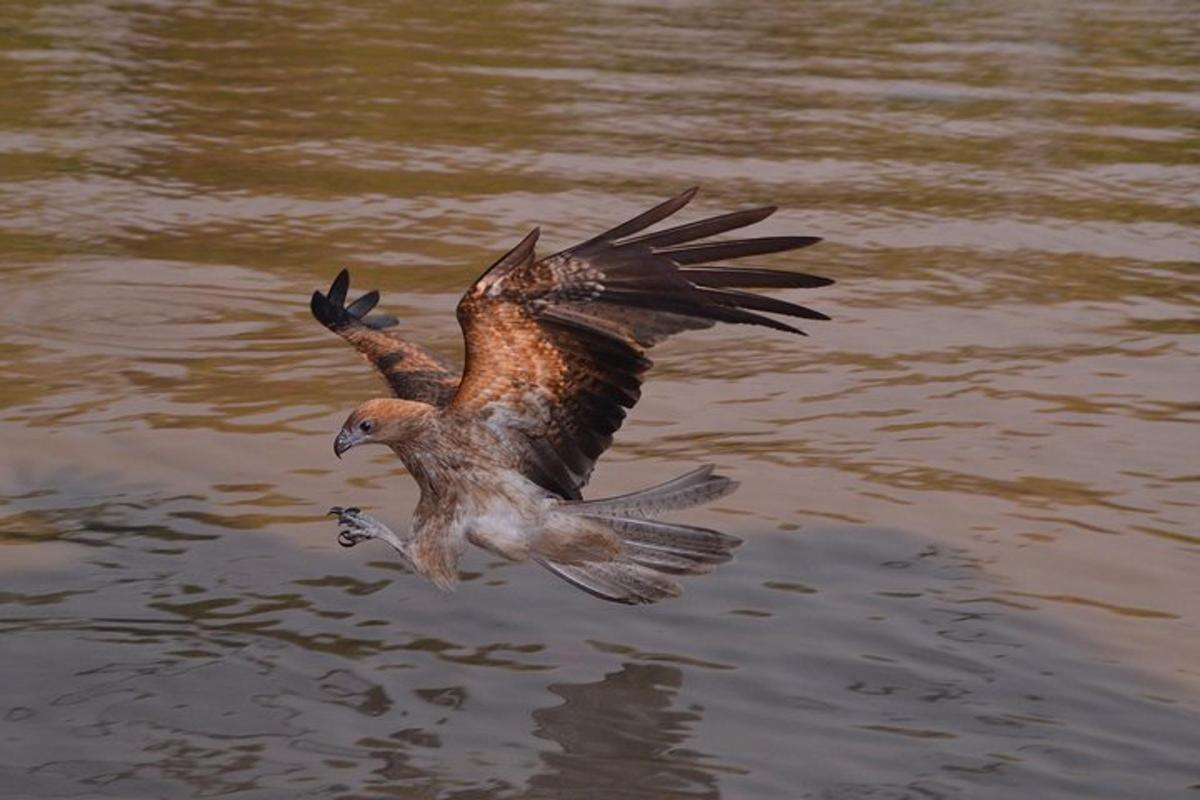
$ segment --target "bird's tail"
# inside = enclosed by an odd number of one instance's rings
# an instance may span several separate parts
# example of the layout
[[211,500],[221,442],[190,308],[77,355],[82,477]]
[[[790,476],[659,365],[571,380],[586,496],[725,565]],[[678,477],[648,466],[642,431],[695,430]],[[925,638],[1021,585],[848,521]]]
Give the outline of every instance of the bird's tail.
[[645,604],[679,595],[680,587],[670,576],[709,573],[718,565],[732,559],[732,549],[742,543],[740,539],[714,530],[660,521],[654,518],[666,512],[697,506],[725,496],[737,488],[736,482],[713,473],[713,467],[705,466],[668,482],[626,495],[589,501],[564,502],[557,510],[598,523],[616,534],[622,542],[621,555],[615,559],[564,563],[544,558],[536,559],[550,571],[584,591],[606,600],[629,604]]

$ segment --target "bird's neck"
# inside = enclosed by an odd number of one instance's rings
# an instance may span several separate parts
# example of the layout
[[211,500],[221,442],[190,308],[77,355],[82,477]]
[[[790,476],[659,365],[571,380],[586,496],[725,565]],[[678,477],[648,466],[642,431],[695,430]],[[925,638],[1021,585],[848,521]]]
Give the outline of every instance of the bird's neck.
[[454,470],[453,462],[459,457],[458,449],[452,445],[453,435],[447,436],[446,424],[437,408],[428,404],[403,400],[391,400],[383,410],[387,434],[385,442],[404,463],[408,470],[422,487],[434,488]]

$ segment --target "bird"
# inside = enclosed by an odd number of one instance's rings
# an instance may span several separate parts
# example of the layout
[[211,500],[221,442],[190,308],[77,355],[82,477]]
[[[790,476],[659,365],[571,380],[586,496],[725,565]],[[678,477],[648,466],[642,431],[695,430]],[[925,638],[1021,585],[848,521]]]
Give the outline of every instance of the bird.
[[726,322],[805,335],[781,317],[828,321],[827,315],[794,303],[747,291],[755,288],[806,289],[832,285],[831,278],[776,269],[718,266],[718,262],[800,249],[822,241],[813,235],[711,239],[767,219],[778,207],[756,207],[646,232],[687,205],[699,190],[695,186],[598,235],[546,257],[537,257],[538,227],[489,267],[466,291],[455,309],[466,347],[462,372],[438,355],[393,333],[397,318],[373,312],[381,297],[375,289],[347,304],[350,278],[343,268],[327,292],[313,291],[310,308],[317,321],[352,345],[384,379],[394,396],[366,400],[349,414],[334,440],[336,457],[361,444],[386,445],[399,457],[421,492],[408,530],[399,532],[359,508],[335,506],[340,542],[346,548],[374,538],[388,543],[407,567],[446,590],[458,583],[458,562],[469,544],[514,562],[533,561],[573,586],[603,600],[632,605],[654,603],[680,594],[679,576],[703,574],[728,561],[741,539],[719,531],[661,520],[665,513],[709,503],[732,492],[738,484],[709,464],[663,483],[619,496],[585,500],[582,494],[596,463],[639,398],[644,377],[651,365],[645,351],[669,336]]

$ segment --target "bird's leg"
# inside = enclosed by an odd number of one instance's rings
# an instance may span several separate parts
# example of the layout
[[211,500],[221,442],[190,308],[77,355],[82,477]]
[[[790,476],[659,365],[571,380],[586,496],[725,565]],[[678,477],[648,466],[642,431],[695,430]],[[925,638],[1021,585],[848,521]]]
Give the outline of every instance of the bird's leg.
[[344,547],[351,547],[364,540],[377,539],[385,541],[397,551],[410,569],[415,569],[409,551],[409,542],[399,536],[379,520],[354,507],[344,508],[335,506],[327,513],[337,517],[339,528],[338,543]]

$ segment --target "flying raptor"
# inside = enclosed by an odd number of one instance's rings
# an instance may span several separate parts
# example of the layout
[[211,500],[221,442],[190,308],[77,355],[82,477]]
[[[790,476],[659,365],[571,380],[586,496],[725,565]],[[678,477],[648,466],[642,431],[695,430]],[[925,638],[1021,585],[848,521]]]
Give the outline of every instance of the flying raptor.
[[680,593],[672,576],[705,573],[729,559],[740,540],[718,531],[660,521],[664,513],[705,503],[732,492],[737,484],[706,466],[657,486],[617,497],[586,500],[581,495],[595,464],[638,399],[644,374],[652,366],[644,351],[670,335],[723,322],[750,324],[798,334],[804,332],[768,314],[822,321],[829,317],[797,304],[746,291],[750,288],[817,288],[833,281],[797,272],[715,266],[715,262],[799,249],[821,241],[816,237],[785,236],[716,240],[708,238],[759,222],[775,212],[774,206],[742,210],[652,232],[643,231],[681,210],[696,195],[695,187],[595,237],[548,257],[536,258],[537,228],[494,264],[468,289],[456,308],[467,351],[462,374],[439,356],[386,331],[398,323],[393,317],[370,314],[380,299],[373,290],[347,305],[349,274],[343,269],[327,293],[314,292],[310,308],[318,321],[353,345],[386,380],[395,398],[367,400],[350,414],[333,444],[338,457],[359,444],[383,444],[395,451],[421,490],[409,531],[397,532],[356,508],[335,507],[343,546],[378,538],[392,545],[409,567],[446,589],[457,582],[457,563],[468,542],[512,561],[532,560],[578,588],[606,600],[630,604],[651,603]]

